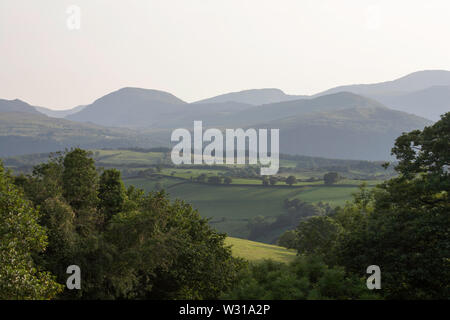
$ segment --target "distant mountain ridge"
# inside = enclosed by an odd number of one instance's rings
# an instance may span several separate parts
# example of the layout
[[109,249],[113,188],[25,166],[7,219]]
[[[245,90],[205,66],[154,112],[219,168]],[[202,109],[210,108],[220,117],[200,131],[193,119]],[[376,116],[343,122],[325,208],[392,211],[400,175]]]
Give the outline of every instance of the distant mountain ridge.
[[98,99],[79,112],[65,117],[70,120],[84,122],[92,122],[103,126],[134,127],[152,126],[157,124],[169,113],[174,112],[181,112],[187,103],[167,92],[149,89],[134,88],[126,87],[108,94]]
[[313,97],[344,91],[366,96],[391,95],[399,94],[421,90],[434,86],[450,86],[450,71],[444,70],[424,70],[415,72],[394,80],[370,84],[361,84],[340,86],[326,90],[317,94],[313,95]]
[[412,73],[398,79],[379,83],[341,86],[329,89],[313,96],[316,97],[323,95],[327,95],[338,92],[345,91],[350,92],[377,100],[390,108],[414,114],[435,121],[439,120],[440,115],[450,111],[450,101],[448,92],[450,85],[450,71],[442,70],[425,70]]
[[436,121],[440,119],[440,115],[450,111],[450,86],[432,86],[432,87],[403,94],[393,95],[379,95],[375,97],[380,102],[394,109],[418,115]]
[[213,97],[201,100],[194,102],[195,104],[208,103],[221,103],[232,102],[248,104],[253,105],[260,105],[273,103],[300,99],[307,98],[307,96],[301,95],[289,95],[285,94],[282,90],[274,88],[266,88],[264,89],[253,89],[234,92],[223,94]]
[[392,160],[390,152],[396,138],[404,132],[420,129],[427,125],[431,125],[432,121],[413,115],[381,106],[374,105],[370,107],[357,107],[312,113],[275,120],[265,124],[260,124],[259,127],[280,128],[280,149],[283,153],[332,158],[349,159]]
[[23,101],[18,99],[12,100],[0,99],[0,112],[23,112],[35,114],[39,114],[39,113],[34,107]]
[[[18,100],[0,100],[0,145],[3,156],[13,154],[56,151],[67,146],[79,145],[85,147],[148,147],[170,146],[170,132],[176,128],[192,128],[194,120],[203,120],[203,127],[230,128],[280,128],[280,152],[339,159],[382,160],[391,159],[390,153],[394,140],[403,132],[421,128],[432,123],[428,118],[436,120],[440,114],[449,111],[450,85],[444,85],[450,78],[450,71],[422,71],[391,81],[369,85],[342,86],[311,97],[287,95],[277,89],[257,89],[226,94],[192,103],[188,103],[167,92],[156,90],[126,87],[110,93],[83,107],[81,111],[68,115],[65,120],[43,115],[35,110],[47,111]],[[283,99],[283,101],[269,102],[273,99]]]

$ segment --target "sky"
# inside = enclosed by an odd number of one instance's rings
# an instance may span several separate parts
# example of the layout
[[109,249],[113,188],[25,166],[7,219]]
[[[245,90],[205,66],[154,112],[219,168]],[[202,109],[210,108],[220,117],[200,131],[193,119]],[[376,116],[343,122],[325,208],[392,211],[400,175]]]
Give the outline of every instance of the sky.
[[361,83],[372,83],[391,80],[415,71],[429,69],[450,69],[450,1],[446,0],[378,0],[102,0],[0,0],[0,99],[20,99],[34,105],[60,110],[90,103],[108,93],[123,87],[139,87],[167,91],[188,102],[194,101],[228,92],[257,88],[279,88],[289,94],[313,94],[338,85]]

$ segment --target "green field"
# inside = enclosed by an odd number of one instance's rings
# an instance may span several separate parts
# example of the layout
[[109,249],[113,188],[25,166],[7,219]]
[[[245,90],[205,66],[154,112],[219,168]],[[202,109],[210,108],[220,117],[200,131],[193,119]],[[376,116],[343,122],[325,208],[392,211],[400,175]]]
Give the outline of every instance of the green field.
[[[284,201],[296,199],[311,203],[327,203],[332,207],[344,205],[347,200],[352,200],[352,194],[358,191],[358,186],[364,182],[371,187],[383,180],[384,175],[389,175],[378,164],[358,161],[326,159],[300,156],[287,159],[280,158],[280,171],[277,175],[278,183],[274,186],[263,186],[261,178],[255,169],[244,165],[212,166],[173,166],[170,157],[170,152],[159,149],[147,150],[136,149],[130,150],[107,150],[93,149],[92,153],[98,167],[120,169],[126,186],[133,185],[148,192],[163,189],[169,194],[170,198],[184,200],[198,210],[201,216],[209,219],[212,227],[233,237],[254,239],[271,244],[282,232],[294,226],[274,228],[257,236],[251,236],[250,222],[256,217],[265,217],[267,224],[275,221],[278,216],[287,214],[287,210],[284,206]],[[16,172],[30,172],[33,166],[48,159],[48,154],[20,156],[5,159],[5,165]],[[200,175],[206,175],[206,180],[212,176],[228,176],[232,178],[231,184],[212,184],[195,182]],[[341,178],[337,183],[331,186],[324,184],[323,174],[336,170]],[[283,180],[291,174],[301,180],[289,187]]]
[[233,256],[243,258],[251,262],[255,262],[260,261],[265,259],[269,259],[280,262],[289,262],[295,259],[296,255],[296,251],[273,245],[242,239],[230,237],[227,237],[225,241],[226,244],[231,246]]
[[352,194],[359,189],[356,185],[351,187],[343,186],[310,186],[298,187],[276,186],[270,187],[259,185],[255,186],[217,185],[202,184],[169,177],[165,177],[157,181],[145,178],[125,179],[126,185],[133,185],[148,191],[154,191],[156,183],[160,183],[172,199],[182,199],[189,203],[198,210],[201,216],[211,219],[210,224],[220,231],[236,237],[248,238],[248,231],[246,226],[250,218],[258,216],[275,217],[287,212],[283,206],[284,200],[297,198],[307,202],[326,202],[333,206],[341,205],[352,198]]

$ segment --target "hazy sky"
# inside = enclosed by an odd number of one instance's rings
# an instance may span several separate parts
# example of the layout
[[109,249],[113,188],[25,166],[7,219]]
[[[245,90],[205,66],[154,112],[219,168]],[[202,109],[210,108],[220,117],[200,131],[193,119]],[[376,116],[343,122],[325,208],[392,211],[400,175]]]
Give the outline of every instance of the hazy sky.
[[[107,93],[125,86],[133,86],[168,91],[189,102],[227,92],[253,88],[275,87],[291,94],[312,94],[340,84],[380,82],[393,79],[414,71],[425,69],[450,69],[450,0],[434,1],[391,0],[385,1],[343,0],[159,0],[0,0],[0,98],[11,99],[20,98],[31,104],[61,109],[89,103]],[[81,8],[80,29],[69,29],[77,26],[75,11],[66,12],[71,4]]]

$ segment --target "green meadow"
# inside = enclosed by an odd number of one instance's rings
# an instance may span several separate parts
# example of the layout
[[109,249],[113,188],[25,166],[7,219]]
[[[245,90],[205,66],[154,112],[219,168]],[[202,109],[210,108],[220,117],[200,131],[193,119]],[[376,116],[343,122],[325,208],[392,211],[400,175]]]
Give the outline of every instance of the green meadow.
[[285,199],[298,199],[310,203],[323,202],[328,203],[332,206],[342,205],[352,198],[352,194],[358,190],[358,186],[313,186],[289,187],[285,185],[273,186],[251,185],[213,185],[188,181],[171,177],[164,177],[158,180],[154,180],[147,178],[136,178],[126,179],[124,183],[149,191],[155,191],[157,183],[167,192],[172,199],[180,199],[189,203],[198,210],[201,216],[211,219],[210,223],[221,232],[225,232],[231,236],[245,238],[249,236],[246,226],[249,220],[257,216],[275,217],[287,212],[283,205]]
[[280,262],[288,263],[295,259],[296,255],[296,251],[287,249],[279,246],[262,243],[248,240],[230,237],[226,237],[225,244],[231,246],[233,256],[243,258],[251,262],[256,262],[261,261],[265,259],[269,259]]

